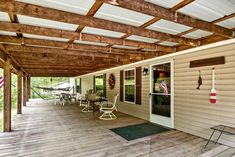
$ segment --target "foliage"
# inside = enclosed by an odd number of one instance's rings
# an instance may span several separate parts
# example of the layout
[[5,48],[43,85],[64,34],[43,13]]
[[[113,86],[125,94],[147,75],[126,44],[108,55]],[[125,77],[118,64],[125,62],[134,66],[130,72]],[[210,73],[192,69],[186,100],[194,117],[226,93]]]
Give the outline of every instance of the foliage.
[[[42,93],[40,89],[34,87],[54,87],[60,85],[62,83],[69,82],[69,78],[65,77],[51,77],[53,78],[46,77],[34,77],[32,78],[31,79],[31,88],[32,88],[43,97],[46,98],[51,98],[51,95],[48,93]],[[34,98],[40,98],[37,94],[31,91],[31,97]]]

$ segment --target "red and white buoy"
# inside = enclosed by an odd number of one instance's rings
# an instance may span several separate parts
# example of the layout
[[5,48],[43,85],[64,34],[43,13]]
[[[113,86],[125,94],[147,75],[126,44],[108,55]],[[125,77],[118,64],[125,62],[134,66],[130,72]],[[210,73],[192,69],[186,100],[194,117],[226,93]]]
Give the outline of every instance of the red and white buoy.
[[214,104],[217,102],[216,96],[215,83],[215,70],[213,67],[212,76],[212,87],[210,95],[210,101],[213,105]]

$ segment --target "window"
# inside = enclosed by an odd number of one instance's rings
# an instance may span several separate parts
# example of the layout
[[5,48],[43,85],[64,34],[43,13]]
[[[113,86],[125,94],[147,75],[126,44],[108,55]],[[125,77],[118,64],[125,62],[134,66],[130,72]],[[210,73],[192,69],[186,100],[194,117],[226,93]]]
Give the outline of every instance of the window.
[[128,70],[124,71],[124,100],[128,102],[132,102],[135,103],[135,69],[130,69],[132,70]]
[[104,92],[104,79],[103,75],[98,75],[100,76],[95,76],[95,89],[96,95],[101,97],[105,97]]
[[79,79],[76,79],[76,91],[77,93],[81,93],[81,78],[77,78]]

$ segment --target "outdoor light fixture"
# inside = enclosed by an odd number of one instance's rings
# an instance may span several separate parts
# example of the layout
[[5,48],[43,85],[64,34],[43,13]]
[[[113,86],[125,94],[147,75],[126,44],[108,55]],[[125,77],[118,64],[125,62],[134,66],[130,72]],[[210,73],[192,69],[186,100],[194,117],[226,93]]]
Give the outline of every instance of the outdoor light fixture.
[[145,68],[144,66],[143,71],[143,75],[147,75],[148,73],[148,68]]

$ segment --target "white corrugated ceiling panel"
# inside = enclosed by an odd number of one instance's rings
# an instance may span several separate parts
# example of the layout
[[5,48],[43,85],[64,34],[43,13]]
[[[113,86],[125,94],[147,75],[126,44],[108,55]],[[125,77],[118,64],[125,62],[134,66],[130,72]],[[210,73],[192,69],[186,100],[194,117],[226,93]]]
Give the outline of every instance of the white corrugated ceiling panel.
[[172,8],[173,7],[179,3],[183,1],[184,0],[145,0],[145,1],[161,6],[167,8]]
[[95,17],[108,20],[113,21],[130,25],[139,26],[147,22],[153,18],[155,17],[151,16],[137,12],[126,9],[119,7],[107,4],[103,4],[99,10],[97,12],[94,17]]
[[18,1],[26,3],[28,3],[45,7],[51,8],[68,12],[70,12],[78,14],[86,15],[92,6],[94,4],[95,0],[16,0]]
[[235,28],[235,17],[231,18],[220,22],[218,23],[215,24],[222,26],[223,27],[225,27],[231,29]]
[[24,24],[35,26],[37,26],[49,28],[61,29],[62,30],[75,31],[77,29],[78,25],[67,23],[60,22],[51,20],[44,19],[32,17],[20,15],[18,15],[18,17],[19,23]]
[[175,46],[179,44],[174,42],[163,41],[163,42],[158,43],[159,45],[168,46]]
[[229,15],[235,12],[235,1],[233,0],[197,0],[195,1],[180,9],[179,8],[179,12],[195,17],[199,19],[205,20],[210,22],[223,17],[226,15]]
[[191,32],[187,34],[183,35],[183,37],[194,39],[197,39],[208,36],[213,34],[213,33],[206,31],[201,30],[198,30]]
[[127,38],[125,39],[131,40],[143,42],[150,43],[154,43],[160,40],[156,39],[150,38],[134,35],[132,35]]
[[85,27],[82,31],[82,33],[92,34],[97,35],[110,37],[119,38],[124,35],[125,35],[124,33],[112,31],[101,29],[90,27]]
[[56,41],[67,42],[70,40],[68,39],[63,38],[51,37],[47,36],[35,35],[24,33],[23,36],[27,38],[39,39],[48,40]]
[[87,41],[76,40],[74,41],[75,43],[84,44],[90,45],[103,46],[108,46],[108,44],[106,43],[93,42]]
[[9,19],[8,13],[2,12],[0,12],[0,21],[2,21],[11,22],[10,17]]
[[165,20],[162,19],[158,21],[151,25],[146,28],[149,29],[157,31],[166,33],[173,34],[175,35],[180,33],[191,29],[192,27],[187,26],[180,24]]
[[119,45],[113,45],[112,47],[114,48],[127,49],[135,50],[139,48],[131,46]]
[[5,35],[12,36],[16,36],[16,33],[14,32],[4,31],[0,31],[0,35]]

